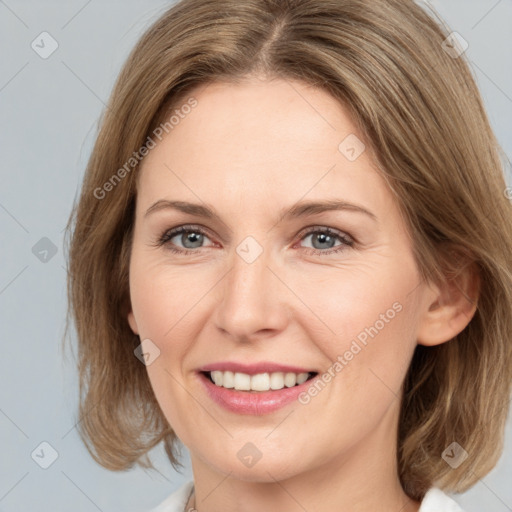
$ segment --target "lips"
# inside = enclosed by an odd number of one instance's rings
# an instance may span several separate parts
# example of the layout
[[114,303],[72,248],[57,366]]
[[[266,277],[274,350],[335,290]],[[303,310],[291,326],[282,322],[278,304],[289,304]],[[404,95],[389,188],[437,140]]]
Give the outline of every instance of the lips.
[[[318,375],[317,371],[302,367],[265,362],[250,364],[231,362],[220,362],[206,365],[198,370],[197,374],[201,383],[209,398],[226,410],[239,414],[250,414],[257,415],[268,414],[296,401],[299,394],[306,390],[311,383]],[[217,382],[213,382],[212,375]],[[262,381],[268,383],[262,385]]]

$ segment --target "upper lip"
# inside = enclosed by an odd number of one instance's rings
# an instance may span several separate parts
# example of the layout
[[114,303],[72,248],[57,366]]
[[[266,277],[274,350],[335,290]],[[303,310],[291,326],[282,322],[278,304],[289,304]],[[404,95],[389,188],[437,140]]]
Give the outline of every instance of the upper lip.
[[229,371],[243,373],[251,375],[266,373],[282,372],[285,373],[309,373],[314,371],[312,370],[296,366],[284,365],[272,362],[262,362],[247,364],[230,361],[226,361],[224,362],[218,362],[205,365],[197,370],[200,372],[208,372],[217,370],[222,371]]

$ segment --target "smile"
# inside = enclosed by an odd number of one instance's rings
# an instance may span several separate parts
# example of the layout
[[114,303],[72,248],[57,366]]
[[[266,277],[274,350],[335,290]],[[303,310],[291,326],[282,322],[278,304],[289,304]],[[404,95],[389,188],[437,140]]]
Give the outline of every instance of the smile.
[[226,410],[233,413],[251,415],[261,415],[271,413],[297,401],[300,394],[306,390],[319,375],[318,371],[308,371],[302,368],[266,363],[247,365],[235,363],[217,363],[199,369],[196,373],[206,394],[212,401]]

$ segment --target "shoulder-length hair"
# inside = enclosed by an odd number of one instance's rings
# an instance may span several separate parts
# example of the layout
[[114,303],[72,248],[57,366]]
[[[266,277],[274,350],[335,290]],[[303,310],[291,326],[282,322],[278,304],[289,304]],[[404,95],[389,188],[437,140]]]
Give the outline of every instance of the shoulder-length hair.
[[[236,84],[253,75],[301,81],[325,90],[347,107],[373,158],[393,192],[414,243],[414,255],[423,279],[438,283],[455,280],[466,265],[475,264],[482,282],[475,315],[460,334],[436,347],[417,346],[404,382],[398,433],[397,459],[400,482],[408,496],[419,501],[433,484],[449,492],[464,492],[495,466],[501,454],[512,381],[512,205],[507,198],[501,149],[492,131],[472,73],[446,28],[422,7],[407,0],[182,0],[164,13],[143,35],[126,61],[113,90],[85,174],[79,200],[69,217],[68,318],[71,314],[76,325],[80,390],[78,431],[94,459],[108,469],[121,470],[137,465],[153,468],[147,452],[163,440],[169,460],[176,469],[180,466],[177,438],[156,402],[144,365],[133,355],[139,342],[128,326],[129,294],[128,274],[137,185],[136,177],[141,157],[150,150],[161,122],[170,129],[169,115],[183,104],[193,105],[192,90],[217,80]],[[469,454],[464,463],[454,470],[441,455],[455,441]]]

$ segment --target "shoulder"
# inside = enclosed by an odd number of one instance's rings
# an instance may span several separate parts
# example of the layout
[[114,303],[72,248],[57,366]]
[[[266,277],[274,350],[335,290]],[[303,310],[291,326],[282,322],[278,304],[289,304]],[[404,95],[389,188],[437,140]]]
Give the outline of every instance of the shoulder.
[[193,482],[192,480],[183,484],[163,501],[157,506],[146,512],[183,512],[187,502],[190,494],[193,488]]
[[464,512],[462,508],[451,498],[440,489],[436,487],[431,487],[424,497],[418,512]]

